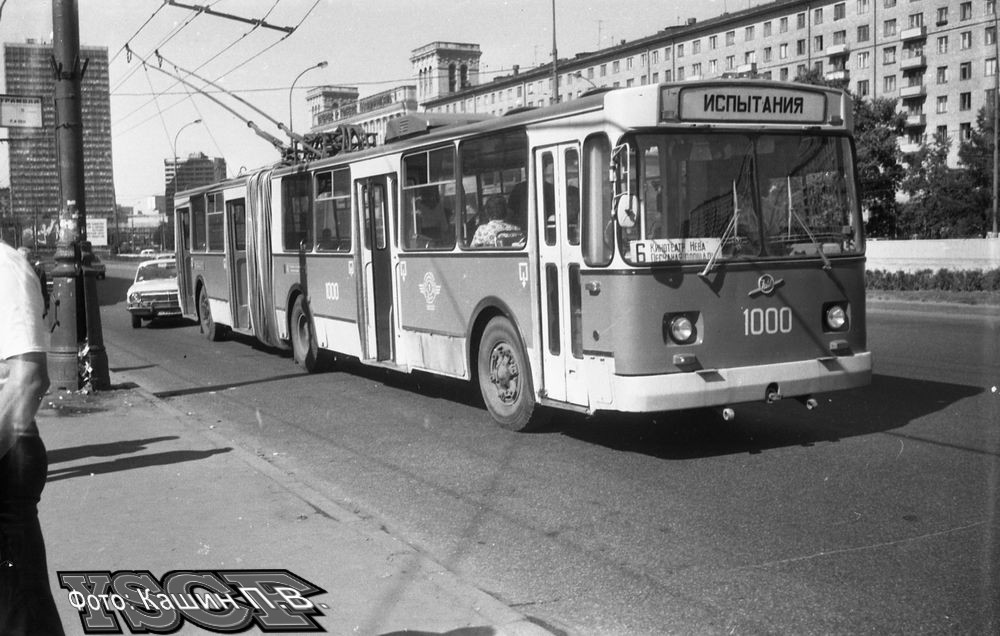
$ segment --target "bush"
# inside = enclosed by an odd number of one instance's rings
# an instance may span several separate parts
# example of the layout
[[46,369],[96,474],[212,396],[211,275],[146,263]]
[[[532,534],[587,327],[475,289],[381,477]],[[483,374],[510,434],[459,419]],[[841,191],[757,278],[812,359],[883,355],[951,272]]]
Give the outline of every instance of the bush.
[[988,291],[1000,291],[1000,269],[988,270],[956,270],[940,269],[935,272],[929,269],[912,272],[876,270],[866,270],[866,288],[874,290],[897,291],[922,291],[931,290],[969,292]]

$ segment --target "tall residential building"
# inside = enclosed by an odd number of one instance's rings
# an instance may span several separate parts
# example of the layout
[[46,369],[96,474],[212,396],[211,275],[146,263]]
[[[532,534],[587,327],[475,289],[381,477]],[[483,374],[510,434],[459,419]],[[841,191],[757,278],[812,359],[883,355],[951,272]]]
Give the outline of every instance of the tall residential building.
[[169,216],[173,211],[173,195],[177,192],[221,181],[227,179],[227,166],[224,158],[211,158],[200,152],[191,154],[185,159],[168,159],[164,161],[166,212]]
[[[633,41],[622,41],[616,46],[557,61],[559,100],[570,100],[594,88],[610,88],[675,81],[718,78],[728,74],[748,75],[777,80],[791,80],[808,70],[816,70],[828,80],[840,80],[857,96],[896,98],[898,110],[906,114],[906,131],[900,142],[902,151],[913,151],[939,131],[947,133],[953,142],[949,162],[956,165],[959,140],[970,138],[979,111],[991,97],[997,77],[997,31],[996,0],[778,0],[698,22],[692,19]],[[501,114],[513,108],[547,105],[554,91],[551,63],[530,70],[466,86],[454,92],[419,93],[421,107],[427,111]],[[450,70],[432,64],[416,69],[435,86],[450,78]]]
[[[26,227],[48,224],[58,219],[61,201],[55,138],[55,85],[52,66],[53,45],[29,40],[25,43],[4,43],[5,93],[10,95],[41,96],[43,105],[41,129],[9,128],[11,199],[14,216]],[[91,217],[112,218],[115,209],[108,64],[108,48],[81,46],[80,59],[87,62],[81,82],[85,193],[86,214]]]

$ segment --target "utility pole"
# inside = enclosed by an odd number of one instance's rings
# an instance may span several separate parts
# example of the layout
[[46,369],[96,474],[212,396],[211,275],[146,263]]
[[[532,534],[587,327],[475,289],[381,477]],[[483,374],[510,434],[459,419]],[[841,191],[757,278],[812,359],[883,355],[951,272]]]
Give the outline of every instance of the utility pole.
[[56,321],[52,334],[48,358],[51,386],[56,389],[78,390],[81,386],[80,360],[81,328],[86,336],[87,352],[83,360],[89,367],[91,384],[94,389],[107,389],[110,383],[108,365],[101,327],[99,304],[96,292],[96,273],[82,266],[89,266],[93,260],[91,245],[86,239],[86,207],[83,162],[83,135],[81,81],[86,69],[86,61],[81,66],[77,0],[52,0],[53,24],[53,54],[52,61],[55,83],[55,135],[61,195],[58,244],[55,256],[56,266],[53,272],[54,286],[53,290]]
[[560,102],[559,95],[559,85],[558,78],[557,57],[556,34],[556,5],[555,0],[552,0],[552,78],[553,90],[551,103],[556,104]]

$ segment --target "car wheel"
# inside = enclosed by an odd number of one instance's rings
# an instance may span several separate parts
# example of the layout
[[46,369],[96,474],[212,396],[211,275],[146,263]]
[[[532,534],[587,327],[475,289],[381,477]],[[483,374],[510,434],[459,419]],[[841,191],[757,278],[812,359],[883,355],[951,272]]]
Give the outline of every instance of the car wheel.
[[133,329],[137,329],[141,327],[142,321],[139,315],[131,315],[131,325]]

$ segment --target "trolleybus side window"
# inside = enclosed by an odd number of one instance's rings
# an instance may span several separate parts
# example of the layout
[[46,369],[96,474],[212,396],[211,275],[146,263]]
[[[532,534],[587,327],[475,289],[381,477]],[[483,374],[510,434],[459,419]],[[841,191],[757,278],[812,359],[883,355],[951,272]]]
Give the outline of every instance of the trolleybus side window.
[[284,177],[281,184],[282,196],[282,225],[283,245],[284,251],[298,251],[303,243],[306,251],[312,251],[313,239],[312,180],[310,173],[301,173]]
[[348,252],[351,248],[350,172],[349,167],[335,170],[319,172],[315,175],[316,197],[315,201],[316,211],[316,223],[317,251],[326,252]]
[[456,220],[455,152],[453,146],[410,154],[403,158],[404,178],[402,215],[403,243],[404,249],[424,249],[447,250],[454,248],[456,241]]
[[192,251],[206,251],[206,204],[204,196],[196,196],[191,199],[191,203]]
[[611,148],[608,138],[601,133],[587,138],[584,144],[583,154],[582,189],[582,235],[584,260],[588,266],[607,266],[613,257],[612,191],[610,179],[610,162]]
[[208,251],[223,251],[225,247],[224,243],[223,194],[220,192],[207,195],[207,226],[208,230],[207,239],[207,247]]
[[522,129],[465,141],[460,147],[463,204],[462,233],[464,247],[476,249],[523,248],[526,243],[527,213],[527,165],[528,149],[526,135]]

